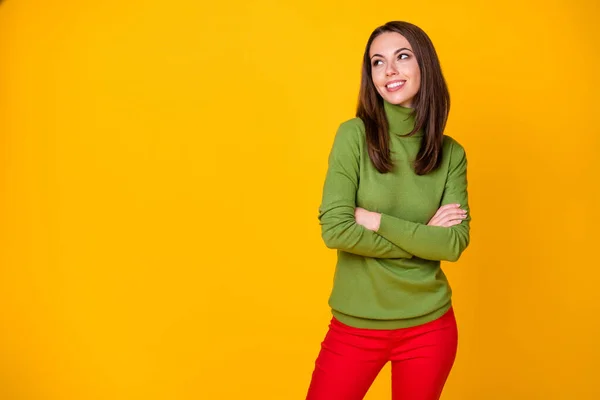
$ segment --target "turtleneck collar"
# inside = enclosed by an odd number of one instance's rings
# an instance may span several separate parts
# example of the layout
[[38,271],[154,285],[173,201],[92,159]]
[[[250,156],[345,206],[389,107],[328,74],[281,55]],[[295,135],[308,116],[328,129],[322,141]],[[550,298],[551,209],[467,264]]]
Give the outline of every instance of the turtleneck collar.
[[[413,130],[415,123],[414,109],[392,104],[383,99],[385,113],[389,124],[389,132],[392,134],[401,135],[405,135]],[[423,136],[422,130],[418,130],[412,137],[419,137]]]

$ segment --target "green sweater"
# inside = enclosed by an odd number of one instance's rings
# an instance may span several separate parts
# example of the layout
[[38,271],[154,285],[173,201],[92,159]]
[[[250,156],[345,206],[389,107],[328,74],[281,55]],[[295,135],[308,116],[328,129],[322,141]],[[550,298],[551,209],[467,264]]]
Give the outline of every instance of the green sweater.
[[[364,125],[358,117],[340,124],[328,160],[328,166],[319,213],[322,237],[327,247],[337,249],[337,261],[332,292],[328,301],[334,316],[341,322],[358,328],[393,329],[420,325],[442,316],[451,306],[451,289],[447,279],[440,267],[440,260],[456,261],[469,243],[470,212],[467,193],[466,156],[463,147],[449,136],[444,136],[442,164],[438,169],[424,176],[415,175],[412,163],[416,157],[423,135],[421,130],[411,137],[398,136],[410,132],[414,126],[412,109],[383,102],[389,125],[390,141],[394,170],[385,174],[378,173],[368,155]],[[428,222],[440,206],[456,202],[467,211],[467,218],[457,225],[450,227],[427,226]],[[355,206],[383,214],[378,232],[371,231],[356,223],[354,216]]]

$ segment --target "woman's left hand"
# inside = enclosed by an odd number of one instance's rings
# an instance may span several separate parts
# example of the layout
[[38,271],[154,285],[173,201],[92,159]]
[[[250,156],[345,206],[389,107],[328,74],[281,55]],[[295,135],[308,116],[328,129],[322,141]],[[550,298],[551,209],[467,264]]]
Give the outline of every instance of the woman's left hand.
[[355,219],[358,224],[365,227],[365,228],[375,232],[379,229],[381,218],[381,213],[372,212],[360,207],[355,207]]

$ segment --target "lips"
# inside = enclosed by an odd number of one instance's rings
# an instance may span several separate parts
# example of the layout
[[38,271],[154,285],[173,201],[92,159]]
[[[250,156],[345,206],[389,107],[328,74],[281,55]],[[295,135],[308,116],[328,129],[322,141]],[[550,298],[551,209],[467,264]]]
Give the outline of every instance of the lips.
[[406,82],[405,80],[396,80],[388,82],[385,86],[387,88],[386,89],[391,92],[399,90],[403,87]]

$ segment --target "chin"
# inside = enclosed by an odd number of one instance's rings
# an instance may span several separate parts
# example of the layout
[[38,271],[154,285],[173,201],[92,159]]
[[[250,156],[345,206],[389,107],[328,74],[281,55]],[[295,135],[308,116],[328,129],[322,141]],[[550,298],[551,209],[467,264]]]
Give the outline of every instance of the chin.
[[410,96],[407,96],[406,93],[387,93],[387,91],[383,92],[380,89],[379,93],[384,100],[391,104],[398,105],[405,107],[412,108],[413,104],[414,95]]
[[387,96],[383,97],[388,103],[405,107],[412,108],[412,98],[400,97],[391,96]]

